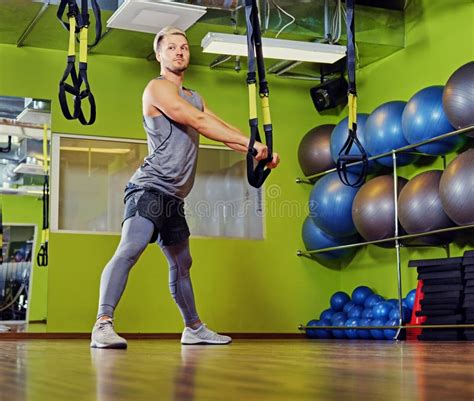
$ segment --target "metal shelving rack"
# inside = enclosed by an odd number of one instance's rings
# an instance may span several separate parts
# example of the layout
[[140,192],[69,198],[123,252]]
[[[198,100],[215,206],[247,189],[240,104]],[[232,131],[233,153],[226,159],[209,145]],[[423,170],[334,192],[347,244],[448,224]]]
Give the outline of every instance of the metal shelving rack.
[[[367,326],[362,327],[334,326],[324,326],[310,327],[302,325],[297,326],[299,330],[306,330],[307,328],[337,330],[387,329],[398,330],[394,339],[398,338],[401,330],[409,328],[432,328],[436,329],[441,328],[474,328],[473,324],[455,325],[439,325],[407,326],[402,323],[402,289],[401,266],[400,248],[404,246],[401,242],[404,240],[462,230],[470,229],[474,228],[474,224],[453,227],[420,233],[404,235],[399,235],[398,226],[398,207],[397,203],[398,197],[397,179],[394,179],[394,211],[395,231],[393,237],[380,240],[363,242],[319,249],[310,251],[297,250],[297,256],[311,258],[313,255],[334,250],[344,249],[373,244],[379,244],[389,242],[395,242],[397,274],[397,278],[399,309],[400,318],[398,326]],[[443,157],[443,161],[444,169],[446,166],[446,160],[444,156],[437,156],[415,152],[415,148],[427,144],[458,135],[474,132],[474,124],[467,127],[444,134],[418,143],[412,144],[384,153],[369,157],[368,160],[376,160],[383,157],[391,156],[393,161],[393,176],[397,178],[397,154],[402,153],[413,153],[425,156],[436,157]],[[336,172],[336,167],[304,178],[296,178],[296,183],[313,185],[316,180],[321,177],[332,172]],[[449,243],[445,248],[448,256],[450,256]],[[357,165],[363,163],[359,161],[348,165],[349,166]],[[439,247],[439,245],[430,245],[433,247]],[[418,247],[418,245],[413,245],[410,247]]]

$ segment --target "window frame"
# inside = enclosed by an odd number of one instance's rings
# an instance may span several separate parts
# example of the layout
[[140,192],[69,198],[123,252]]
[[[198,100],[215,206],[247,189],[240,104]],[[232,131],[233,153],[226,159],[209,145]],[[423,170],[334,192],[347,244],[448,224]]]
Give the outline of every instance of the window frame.
[[[51,137],[51,153],[50,176],[50,229],[51,233],[70,234],[101,235],[110,235],[112,236],[121,235],[120,231],[115,232],[109,231],[99,231],[77,230],[63,229],[59,228],[59,204],[60,182],[60,143],[62,138],[72,139],[93,140],[108,142],[122,142],[147,145],[147,141],[142,139],[123,138],[73,134],[66,133],[54,132]],[[260,241],[266,239],[266,220],[263,214],[262,219],[262,238],[223,237],[215,236],[192,235],[192,238],[207,239],[223,239]],[[211,149],[229,151],[234,151],[223,145],[199,144],[199,149]],[[262,186],[261,193],[262,209],[264,209],[265,203],[265,195],[264,186]]]

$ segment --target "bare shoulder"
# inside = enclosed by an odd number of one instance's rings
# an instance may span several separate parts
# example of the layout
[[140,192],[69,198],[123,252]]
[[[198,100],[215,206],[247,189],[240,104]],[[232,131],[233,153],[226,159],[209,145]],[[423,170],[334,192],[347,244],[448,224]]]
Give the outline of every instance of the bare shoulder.
[[143,93],[142,102],[144,115],[155,116],[162,114],[165,109],[179,99],[178,88],[168,81],[164,80],[152,79],[147,85]]
[[145,88],[144,95],[149,96],[156,97],[164,94],[168,95],[174,93],[178,93],[178,89],[175,85],[168,81],[163,79],[151,79]]

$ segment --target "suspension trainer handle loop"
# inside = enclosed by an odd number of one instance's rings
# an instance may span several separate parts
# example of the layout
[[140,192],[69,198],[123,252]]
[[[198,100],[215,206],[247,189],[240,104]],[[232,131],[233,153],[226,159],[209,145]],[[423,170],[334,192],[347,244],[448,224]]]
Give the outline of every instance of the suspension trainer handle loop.
[[[249,117],[250,137],[247,155],[247,176],[249,184],[256,188],[261,187],[272,170],[265,166],[272,161],[273,143],[273,132],[269,102],[269,93],[268,84],[266,80],[260,27],[258,13],[258,8],[256,0],[245,0],[245,9],[247,29],[248,65],[247,81],[249,97]],[[265,142],[268,149],[268,158],[259,161],[255,166],[254,157],[258,154],[254,146],[256,141],[261,142],[257,110],[257,82],[263,117],[263,128],[265,135]]]
[[47,135],[48,131],[48,126],[44,123],[43,130],[43,164],[44,176],[42,196],[43,213],[42,230],[42,238],[40,248],[36,260],[39,267],[48,267],[48,253],[49,231],[49,179],[48,146],[48,139]]
[[[360,187],[365,181],[368,171],[368,155],[357,135],[357,99],[355,53],[355,29],[354,6],[354,0],[346,0],[347,16],[346,20],[347,26],[347,36],[348,40],[347,47],[348,94],[348,107],[349,111],[348,120],[348,135],[346,140],[339,152],[337,163],[336,165],[338,174],[343,184],[353,187]],[[348,164],[357,163],[363,165],[354,181],[348,173]],[[355,154],[350,152],[355,147],[359,153]]]
[[[62,112],[65,118],[69,120],[77,119],[84,125],[91,125],[95,122],[96,116],[96,106],[94,97],[91,90],[87,74],[87,64],[88,48],[96,45],[101,38],[102,29],[100,8],[96,0],[91,0],[91,5],[94,13],[95,21],[95,39],[92,45],[88,46],[88,30],[90,23],[90,17],[88,11],[88,0],[81,0],[81,11],[75,0],[61,0],[60,4],[58,8],[57,17],[63,27],[69,31],[69,43],[68,50],[67,65],[59,84],[59,91],[58,96]],[[89,118],[86,118],[82,109],[82,100],[88,99],[90,112]],[[76,69],[76,46],[77,34],[79,34],[79,63],[77,71]],[[73,109],[71,113],[67,100],[67,94],[73,95]],[[67,22],[62,19],[67,6],[68,8],[67,16],[69,21]],[[65,82],[69,77],[72,85]],[[81,89],[84,83],[86,89]]]

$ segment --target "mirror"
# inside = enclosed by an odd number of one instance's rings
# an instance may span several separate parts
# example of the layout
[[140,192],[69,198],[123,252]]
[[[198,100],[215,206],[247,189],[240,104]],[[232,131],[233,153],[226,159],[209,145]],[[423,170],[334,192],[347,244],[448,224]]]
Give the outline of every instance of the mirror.
[[3,225],[3,242],[2,246],[3,254],[3,262],[0,266],[0,332],[12,330],[11,326],[15,326],[16,330],[22,330],[28,320],[28,307],[30,296],[29,291],[31,287],[31,274],[35,235],[35,226],[31,225]]
[[[51,117],[51,100],[5,96],[0,96],[0,191],[3,226],[3,239],[2,250],[3,262],[0,266],[0,332],[13,331],[40,331],[46,320],[47,268],[38,266],[36,258],[39,250],[43,223],[43,184],[45,180],[44,151],[48,160]],[[43,149],[44,137],[47,141],[47,147]]]

